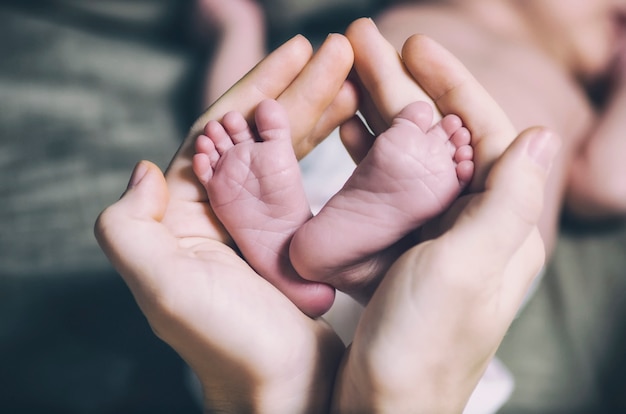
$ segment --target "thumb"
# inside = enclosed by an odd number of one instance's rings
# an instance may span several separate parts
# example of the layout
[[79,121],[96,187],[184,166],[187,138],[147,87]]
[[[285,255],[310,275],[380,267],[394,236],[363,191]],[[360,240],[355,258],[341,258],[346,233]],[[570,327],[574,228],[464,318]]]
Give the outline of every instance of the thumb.
[[169,244],[172,237],[164,226],[160,223],[165,213],[169,200],[169,195],[164,175],[157,166],[147,161],[141,161],[135,168],[125,192],[118,201],[104,210],[99,216],[95,224],[94,232],[99,244],[109,259],[116,268],[125,278],[136,272],[132,263],[143,264],[145,259],[151,259],[146,263],[151,263],[157,252],[165,247],[163,243]]
[[137,218],[150,219],[160,221],[165,213],[169,199],[169,195],[166,182],[163,174],[156,165],[148,161],[141,161],[135,166],[126,190],[118,202],[114,205],[126,214]]
[[450,231],[451,235],[458,237],[463,245],[472,246],[478,252],[489,252],[490,257],[508,261],[536,227],[543,210],[543,203],[546,180],[553,161],[560,147],[560,139],[548,129],[535,127],[522,132],[495,163],[487,176],[484,191],[473,196]]

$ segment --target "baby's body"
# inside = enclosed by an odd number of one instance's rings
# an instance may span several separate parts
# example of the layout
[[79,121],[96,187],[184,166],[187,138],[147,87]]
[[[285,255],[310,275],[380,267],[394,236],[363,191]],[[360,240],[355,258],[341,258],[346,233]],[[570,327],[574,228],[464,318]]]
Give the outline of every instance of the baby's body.
[[[612,162],[613,154],[626,154],[626,140],[619,141],[609,135],[595,136],[593,132],[599,120],[582,83],[577,78],[597,76],[610,62],[611,44],[607,39],[594,38],[589,50],[575,49],[574,29],[586,32],[599,19],[578,17],[582,23],[575,27],[574,13],[585,13],[582,6],[573,7],[566,1],[561,8],[552,1],[534,7],[559,9],[561,21],[554,21],[554,30],[561,30],[563,49],[574,50],[567,61],[561,61],[550,45],[535,43],[522,32],[528,27],[517,29],[519,16],[509,16],[510,6],[503,6],[506,2],[472,0],[464,2],[443,2],[426,5],[418,2],[394,6],[378,17],[376,22],[383,35],[399,50],[407,38],[417,32],[426,34],[441,43],[464,63],[478,80],[503,108],[519,131],[534,125],[544,125],[559,133],[564,142],[562,153],[555,163],[546,192],[545,210],[540,227],[548,253],[553,249],[558,219],[566,195],[569,209],[585,215],[626,213],[626,199],[622,196],[624,183],[611,178],[624,176],[626,168],[622,162]],[[536,19],[539,26],[544,15],[537,15]],[[567,15],[569,9],[573,9],[572,16]]]
[[339,274],[338,288],[342,288],[340,280],[360,279],[360,286],[370,284],[399,254],[388,249],[412,231],[447,208],[471,179],[473,172],[472,150],[469,133],[457,116],[449,115],[430,128],[433,116],[430,106],[423,102],[416,102],[406,107],[396,118],[392,126],[376,138],[375,144],[342,189],[312,218],[291,144],[288,120],[284,110],[276,101],[264,101],[256,111],[257,137],[240,113],[228,113],[221,122],[211,121],[197,141],[193,168],[207,190],[213,210],[255,270],[270,281],[306,313],[316,316],[325,312],[332,303],[332,293],[326,284],[304,281],[299,274],[310,280],[329,280],[328,274]]

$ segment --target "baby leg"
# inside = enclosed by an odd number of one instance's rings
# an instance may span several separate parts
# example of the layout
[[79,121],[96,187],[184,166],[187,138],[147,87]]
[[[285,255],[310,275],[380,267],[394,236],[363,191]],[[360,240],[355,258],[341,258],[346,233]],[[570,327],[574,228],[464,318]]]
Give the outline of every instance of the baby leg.
[[382,275],[388,265],[381,265],[380,260],[389,261],[380,252],[391,246],[432,218],[444,211],[456,198],[472,178],[474,166],[469,131],[463,127],[460,118],[450,114],[429,129],[433,116],[431,106],[423,102],[416,102],[407,106],[394,120],[391,127],[377,138],[369,152],[340,191],[326,204],[319,214],[306,223],[296,232],[290,247],[291,260],[297,271],[306,279],[326,282],[353,295],[355,289],[364,289]]
[[193,160],[194,172],[205,187],[213,210],[233,239],[250,265],[262,276],[280,290],[306,313],[312,316],[318,316],[328,310],[334,299],[334,290],[330,286],[301,279],[291,266],[288,255],[288,246],[293,233],[312,216],[302,185],[299,166],[293,151],[287,115],[283,107],[275,101],[267,100],[260,104],[256,113],[257,136],[240,113],[232,112],[225,115],[221,123],[212,121],[207,124],[204,135],[199,136],[196,143],[197,152]]

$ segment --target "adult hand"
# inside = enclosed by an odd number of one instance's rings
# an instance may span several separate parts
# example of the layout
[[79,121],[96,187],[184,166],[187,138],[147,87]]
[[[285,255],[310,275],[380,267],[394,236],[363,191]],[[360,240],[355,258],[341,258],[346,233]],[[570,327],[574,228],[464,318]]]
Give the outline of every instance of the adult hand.
[[202,382],[207,408],[225,412],[269,412],[273,413],[322,412],[327,409],[337,364],[345,347],[324,321],[309,319],[282,294],[258,275],[226,243],[230,240],[211,212],[206,193],[193,174],[191,164],[194,140],[208,120],[221,118],[227,111],[237,110],[249,116],[260,101],[267,98],[277,99],[287,110],[291,121],[295,147],[300,157],[356,110],[356,95],[345,79],[352,65],[352,50],[344,36],[331,35],[311,59],[312,48],[305,39],[299,36],[288,42],[264,60],[201,116],[174,158],[165,176],[152,163],[142,162],[136,167],[126,192],[121,199],[103,212],[96,223],[95,233],[102,248],[128,285],[156,334],[175,349],[190,365]]
[[460,212],[455,213],[450,229],[441,236],[411,248],[393,265],[377,289],[362,315],[351,347],[337,380],[335,411],[340,413],[361,412],[390,412],[461,413],[464,407],[511,323],[530,285],[544,263],[544,248],[537,226],[541,213],[545,183],[551,161],[556,155],[560,141],[548,131],[536,128],[523,132],[489,172],[484,189],[459,200]]
[[[346,33],[354,47],[357,72],[371,100],[368,108],[374,116],[374,124],[384,127],[400,108],[412,101],[429,99],[442,114],[457,113],[471,132],[475,154],[476,174],[468,195],[457,200],[446,214],[429,226],[432,239],[411,248],[395,262],[377,287],[361,318],[354,340],[337,381],[335,410],[339,412],[461,412],[512,320],[529,286],[544,262],[544,246],[536,226],[541,214],[545,182],[550,165],[558,150],[560,140],[546,130],[531,129],[518,136],[505,114],[459,61],[442,47],[427,37],[415,35],[403,47],[402,61],[369,20],[359,20]],[[352,123],[345,137],[357,155],[367,149],[368,136],[362,127]]]

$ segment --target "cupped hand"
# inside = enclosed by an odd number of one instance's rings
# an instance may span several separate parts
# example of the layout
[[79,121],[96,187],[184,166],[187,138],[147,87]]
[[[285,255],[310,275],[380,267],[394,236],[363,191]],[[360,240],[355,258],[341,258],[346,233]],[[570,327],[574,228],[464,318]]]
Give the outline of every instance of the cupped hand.
[[[460,413],[514,317],[523,298],[545,260],[544,245],[537,228],[542,209],[545,184],[549,169],[560,145],[559,138],[545,129],[533,128],[518,135],[504,112],[460,62],[439,44],[422,35],[412,36],[404,45],[401,60],[368,19],[354,22],[347,34],[355,50],[355,64],[363,87],[370,99],[367,111],[374,124],[384,127],[400,108],[415,99],[431,102],[441,114],[458,114],[471,132],[476,172],[468,193],[456,201],[447,212],[429,224],[429,239],[408,249],[380,280],[361,318],[351,347],[337,380],[334,411],[339,412],[423,412]],[[371,135],[354,121],[344,139],[354,151],[356,161],[367,150]]]
[[542,210],[544,189],[550,166],[560,146],[560,140],[546,129],[534,128],[522,133],[499,159],[489,173],[483,191],[476,192],[458,201],[448,230],[441,236],[411,248],[393,265],[379,286],[362,315],[351,347],[337,380],[335,412],[414,412],[461,413],[511,323],[530,285],[542,267],[545,253],[537,225]]
[[301,157],[340,123],[354,114],[356,107],[355,91],[345,79],[352,65],[352,50],[344,36],[331,35],[312,58],[311,44],[299,35],[271,54],[205,112],[195,124],[171,163],[165,176],[151,163],[139,162],[124,196],[100,215],[94,229],[100,245],[128,285],[156,334],[175,349],[191,366],[203,385],[207,408],[230,412],[252,411],[277,413],[324,412],[328,406],[336,367],[344,348],[338,337],[323,321],[308,318],[281,293],[252,270],[227,244],[231,241],[211,212],[206,193],[193,174],[191,163],[195,138],[209,119],[219,119],[229,110],[237,110],[250,117],[257,104],[267,98],[277,99],[287,109],[292,126],[294,146]]

